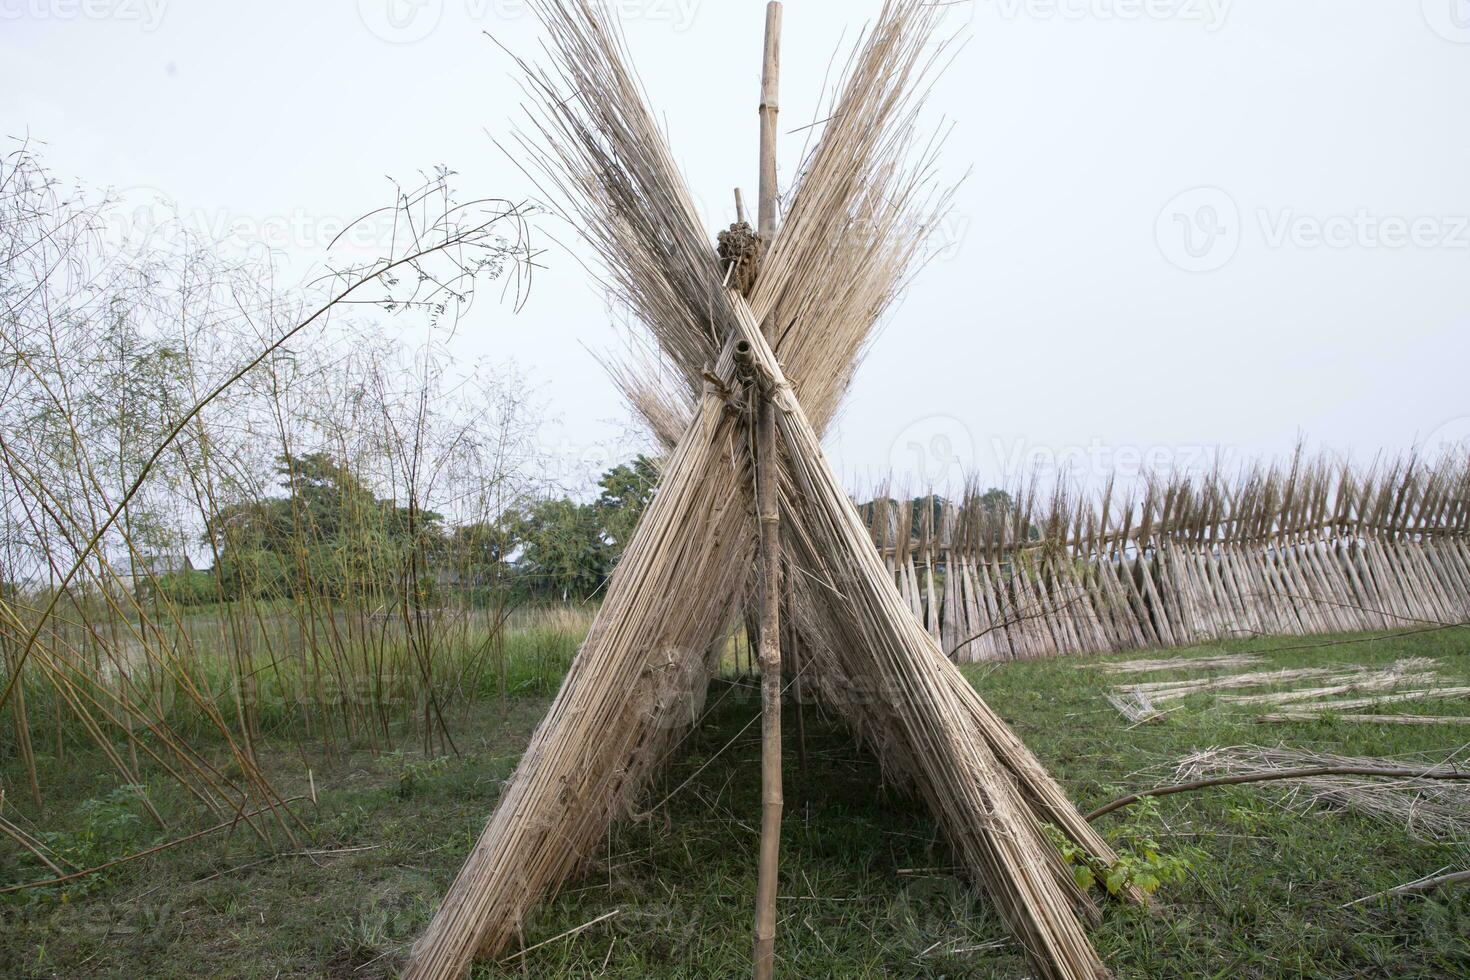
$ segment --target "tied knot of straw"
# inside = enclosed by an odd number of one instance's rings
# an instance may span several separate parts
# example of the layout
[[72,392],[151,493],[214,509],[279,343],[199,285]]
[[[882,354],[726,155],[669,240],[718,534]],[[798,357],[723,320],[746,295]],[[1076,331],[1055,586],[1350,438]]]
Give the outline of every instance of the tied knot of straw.
[[729,285],[748,298],[754,290],[759,266],[759,262],[764,243],[761,237],[748,222],[738,221],[718,234],[718,254],[723,264],[729,271]]

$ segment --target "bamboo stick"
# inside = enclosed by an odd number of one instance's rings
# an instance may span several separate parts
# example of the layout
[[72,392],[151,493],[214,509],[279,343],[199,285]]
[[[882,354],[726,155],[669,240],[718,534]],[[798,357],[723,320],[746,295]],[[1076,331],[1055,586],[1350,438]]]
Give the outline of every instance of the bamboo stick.
[[[762,807],[754,936],[753,973],[757,980],[773,978],[781,823],[783,807],[781,722],[781,534],[777,487],[778,456],[774,406],[769,392],[758,384],[751,389],[758,403],[755,422],[756,494],[760,541],[760,656],[762,707]],[[760,119],[759,227],[764,242],[773,242],[776,234],[776,121],[778,110],[782,5],[774,0],[766,8]],[[764,328],[774,335],[774,315]]]
[[782,5],[775,0],[767,4],[766,15],[761,100],[759,107],[760,127],[760,161],[758,215],[758,232],[768,247],[775,239],[777,216],[777,160],[776,155],[777,121],[779,110],[779,93]]
[[757,491],[761,545],[760,659],[762,700],[762,810],[755,926],[754,976],[760,980],[769,980],[774,974],[774,951],[781,819],[783,810],[781,724],[781,699],[780,592],[781,553],[780,520],[776,489],[777,446],[774,407],[768,395],[760,395],[757,424]]

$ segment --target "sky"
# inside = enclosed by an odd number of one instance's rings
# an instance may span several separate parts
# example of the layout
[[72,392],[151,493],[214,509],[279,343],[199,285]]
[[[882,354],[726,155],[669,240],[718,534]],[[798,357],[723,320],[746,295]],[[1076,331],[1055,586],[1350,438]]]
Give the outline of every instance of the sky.
[[[1470,0],[977,0],[948,6],[949,26],[964,42],[928,100],[928,122],[952,127],[942,162],[944,179],[961,183],[927,265],[881,329],[827,443],[831,460],[854,490],[890,476],[907,488],[953,488],[965,473],[1001,486],[1028,472],[1065,472],[1088,485],[1158,467],[1194,468],[1284,456],[1300,440],[1361,459],[1470,437],[1465,365],[1470,361],[1470,119]],[[312,270],[339,224],[391,201],[393,184],[445,164],[464,195],[532,198],[533,184],[498,148],[523,117],[507,49],[535,56],[539,27],[520,0],[0,0],[0,135],[38,140],[53,171],[142,200],[165,198],[200,225],[235,237],[265,236],[289,270]],[[733,187],[754,198],[763,3],[752,0],[608,0],[621,13],[637,65],[712,234],[734,219]],[[604,353],[621,345],[615,319],[568,228],[548,226],[536,242],[548,250],[525,308],[481,301],[452,341],[460,363],[513,361],[534,378],[547,411],[543,442],[573,484],[630,451],[630,416],[603,368]],[[781,129],[791,132],[816,118],[830,60],[880,8],[877,0],[788,0],[785,11]],[[787,132],[780,145],[783,181],[790,179],[807,133]]]

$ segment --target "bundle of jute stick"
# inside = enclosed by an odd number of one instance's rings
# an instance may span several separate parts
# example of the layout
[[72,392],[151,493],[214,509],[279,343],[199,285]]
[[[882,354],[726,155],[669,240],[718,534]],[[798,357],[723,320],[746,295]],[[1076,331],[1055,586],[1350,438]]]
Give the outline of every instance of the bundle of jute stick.
[[1357,667],[1328,672],[1318,677],[1313,687],[1253,694],[1223,695],[1221,700],[1227,703],[1242,705],[1279,705],[1305,702],[1334,696],[1397,689],[1410,686],[1434,683],[1438,678],[1434,660],[1416,657],[1403,659],[1385,668]]
[[[1299,812],[1313,808],[1346,809],[1386,824],[1401,827],[1417,838],[1438,842],[1463,842],[1470,839],[1470,771],[1459,757],[1427,762],[1421,759],[1349,757],[1282,747],[1247,746],[1208,749],[1181,760],[1176,766],[1175,778],[1196,780],[1209,777],[1280,774],[1313,769],[1341,769],[1345,772],[1257,785],[1260,791],[1272,793],[1282,805]],[[1396,772],[1409,773],[1418,770],[1422,775],[1390,775]],[[1386,775],[1368,775],[1376,770]]]
[[[526,914],[590,857],[613,819],[627,812],[697,712],[708,676],[708,650],[731,622],[753,552],[749,449],[735,355],[740,352],[775,401],[782,480],[781,525],[795,580],[802,580],[797,627],[832,667],[881,697],[845,701],[843,711],[886,739],[970,872],[984,886],[1043,978],[1092,978],[1107,975],[1076,917],[1090,908],[1040,827],[1053,822],[1104,862],[1115,858],[1041,766],[963,678],[896,593],[860,519],[821,454],[818,432],[836,409],[862,347],[922,245],[929,153],[911,159],[915,93],[934,56],[935,4],[891,1],[859,45],[817,147],[805,162],[781,230],[769,244],[750,298],[730,287],[625,57],[617,26],[601,9],[580,0],[531,0],[547,31],[552,68],[527,73],[539,113],[539,138],[522,141],[584,234],[608,263],[610,278],[668,367],[697,396],[668,461],[659,490],[614,576],[599,617],[489,824],[406,966],[408,977],[460,975],[474,956],[498,953],[515,937]],[[665,425],[681,411],[657,413]]]
[[[1126,717],[1135,722],[1156,715],[1160,704],[1176,701],[1198,694],[1279,685],[1311,680],[1318,686],[1251,694],[1220,694],[1218,700],[1223,703],[1243,706],[1290,705],[1299,710],[1323,710],[1345,703],[1313,700],[1342,694],[1395,690],[1411,685],[1436,682],[1435,660],[1415,657],[1403,659],[1387,667],[1333,667],[1297,668],[1204,678],[1140,683],[1115,687],[1107,699]],[[1345,704],[1350,707],[1394,697],[1386,694],[1380,698]]]
[[1098,669],[1108,673],[1150,673],[1166,671],[1205,671],[1229,668],[1254,666],[1264,662],[1264,658],[1258,655],[1246,654],[1161,659],[1157,658],[1144,658],[1124,661],[1084,663],[1078,666]]

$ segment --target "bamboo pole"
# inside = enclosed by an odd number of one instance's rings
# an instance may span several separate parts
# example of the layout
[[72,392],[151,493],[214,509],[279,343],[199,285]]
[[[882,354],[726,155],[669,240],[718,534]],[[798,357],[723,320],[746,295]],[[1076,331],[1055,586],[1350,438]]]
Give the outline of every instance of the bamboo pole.
[[759,980],[769,980],[773,975],[780,830],[783,809],[781,723],[780,577],[781,547],[776,473],[776,433],[773,402],[765,392],[760,395],[756,430],[757,446],[757,491],[761,541],[760,652],[762,703],[762,811],[755,934],[754,976]]
[[[753,973],[757,980],[773,978],[780,834],[783,805],[782,778],[780,604],[781,543],[777,477],[778,466],[775,411],[770,392],[757,385],[756,450],[756,492],[760,531],[760,658],[762,702],[762,809],[755,922]],[[767,5],[760,114],[759,231],[765,243],[774,241],[776,229],[776,121],[778,110],[780,45],[782,5],[774,0]]]
[[760,110],[760,160],[758,214],[758,232],[768,248],[774,240],[777,220],[776,131],[779,108],[780,39],[782,23],[782,4],[776,0],[767,4]]
[[27,778],[28,788],[35,807],[39,810],[44,806],[40,788],[30,731],[30,726],[25,699],[25,683],[18,678],[19,666],[11,655],[11,641],[7,635],[0,639],[0,668],[4,668],[7,681],[13,665],[17,675],[14,684],[14,705],[12,710],[15,735],[19,753]]

